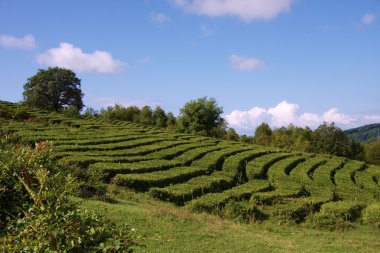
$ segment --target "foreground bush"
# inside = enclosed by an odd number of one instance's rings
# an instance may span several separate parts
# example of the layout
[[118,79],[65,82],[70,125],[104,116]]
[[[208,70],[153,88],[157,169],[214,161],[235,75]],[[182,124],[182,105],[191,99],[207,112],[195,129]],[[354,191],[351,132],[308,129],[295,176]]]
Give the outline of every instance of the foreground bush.
[[71,175],[63,173],[61,169],[50,158],[50,147],[45,143],[40,143],[33,149],[26,147],[0,146],[0,244],[4,248],[4,252],[133,252],[133,246],[137,246],[132,229],[126,227],[118,228],[112,223],[95,214],[78,209],[76,204],[70,199],[70,195],[78,189],[79,185]]
[[376,203],[369,205],[363,212],[363,220],[368,223],[371,224],[375,225],[376,227],[380,228],[380,203]]

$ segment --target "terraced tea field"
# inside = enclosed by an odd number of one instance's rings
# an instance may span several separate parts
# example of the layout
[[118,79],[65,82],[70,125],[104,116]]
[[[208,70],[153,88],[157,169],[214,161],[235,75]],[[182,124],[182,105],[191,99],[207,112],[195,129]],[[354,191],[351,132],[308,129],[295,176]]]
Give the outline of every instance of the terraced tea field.
[[[350,222],[361,221],[372,223],[380,223],[380,217],[376,218],[380,211],[380,167],[339,157],[301,153],[297,153],[197,136],[167,132],[153,127],[125,122],[107,122],[101,119],[71,119],[58,114],[48,114],[39,110],[29,110],[29,114],[38,118],[26,122],[5,120],[1,121],[1,128],[9,130],[24,142],[34,144],[40,141],[52,141],[55,158],[70,171],[70,166],[78,166],[91,175],[99,175],[104,182],[146,193],[159,200],[171,202],[179,206],[185,206],[195,212],[208,212],[225,216],[225,208],[231,208],[231,204],[248,211],[248,219],[277,219],[282,222],[300,223],[307,220],[328,224],[334,221]],[[2,102],[3,106],[16,107],[13,103]]]

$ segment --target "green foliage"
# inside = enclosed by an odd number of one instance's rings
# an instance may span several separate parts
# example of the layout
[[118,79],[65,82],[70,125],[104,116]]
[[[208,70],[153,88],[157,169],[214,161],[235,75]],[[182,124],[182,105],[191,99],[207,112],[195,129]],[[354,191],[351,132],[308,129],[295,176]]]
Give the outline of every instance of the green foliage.
[[233,141],[239,141],[239,136],[233,128],[229,128],[226,133],[223,137],[223,139]]
[[60,111],[65,108],[75,107],[79,111],[84,107],[82,99],[83,95],[81,91],[81,82],[72,70],[56,67],[50,67],[46,70],[40,69],[35,75],[29,78],[26,84],[24,84],[24,90],[23,94],[25,103],[28,105],[50,111]]
[[365,148],[365,160],[370,163],[380,165],[380,140],[377,140],[366,145]]
[[116,106],[110,106],[105,109],[101,109],[98,116],[106,118],[108,120],[115,120],[128,121],[137,122],[139,118],[140,111],[137,107],[133,106],[126,108],[121,105],[117,104],[114,105]]
[[352,227],[352,225],[350,222],[354,221],[360,218],[361,212],[365,206],[364,204],[350,201],[339,201],[335,202],[330,202],[323,205],[322,206],[319,213],[316,214],[310,218],[310,223],[315,227],[326,228],[334,230],[337,229],[346,229]]
[[350,157],[351,154],[350,149],[350,142],[348,138],[340,128],[336,127],[334,123],[329,124],[325,123],[317,128],[313,133],[312,140],[313,151],[318,153],[329,154],[339,156]]
[[[364,154],[364,149],[362,145],[354,140],[350,140],[340,128],[336,127],[334,123],[330,124],[324,123],[321,125],[314,131],[307,127],[305,128],[296,127],[291,124],[287,127],[283,127],[272,130],[267,123],[263,123],[257,127],[254,138],[254,143],[266,146],[271,146],[283,149],[294,151],[309,152],[342,156],[354,159],[363,160]],[[249,139],[245,139],[245,141],[249,141]]]
[[152,117],[153,124],[158,127],[162,128],[167,127],[168,123],[168,117],[165,112],[161,107],[157,106],[153,112]]
[[172,184],[181,183],[194,177],[206,174],[208,172],[204,168],[188,167],[177,167],[172,169],[155,172],[150,173],[132,174],[117,174],[112,180],[113,183],[120,186],[124,186],[138,190],[145,191],[152,187],[163,187]]
[[166,123],[169,128],[174,128],[176,125],[177,120],[173,113],[171,112],[170,111],[167,115],[167,119]]
[[82,116],[85,118],[93,118],[98,116],[98,111],[93,108],[89,107],[87,107],[83,113]]
[[262,123],[257,127],[255,131],[254,142],[259,145],[268,146],[272,143],[271,142],[272,131],[270,127],[267,123]]
[[363,219],[364,221],[377,227],[380,228],[380,203],[375,203],[368,206],[368,207],[363,210]]
[[216,100],[213,98],[208,99],[207,97],[203,97],[196,100],[192,100],[188,102],[182,107],[180,111],[180,115],[177,123],[179,131],[186,133],[208,136],[215,137],[222,137],[225,132],[226,125],[225,121],[221,116],[223,109],[217,105]]
[[152,109],[148,106],[144,106],[140,111],[139,116],[139,123],[147,125],[151,125],[153,123],[152,116],[153,118],[153,113]]
[[304,128],[296,127],[291,124],[287,127],[283,127],[273,130],[272,137],[272,145],[276,147],[288,150],[300,151],[304,152],[308,152],[312,150],[311,143],[312,130],[308,127]]
[[76,203],[70,200],[70,195],[78,189],[79,185],[70,174],[65,174],[49,156],[51,151],[50,146],[45,143],[37,143],[35,150],[27,147],[2,146],[0,152],[0,186],[0,226],[3,230],[0,241],[5,252],[131,252],[136,244],[131,230],[128,226],[124,227],[117,227],[112,223],[93,213],[79,210]]
[[27,112],[27,108],[20,106],[11,107],[1,104],[0,105],[0,118],[11,120],[25,120],[31,117],[31,115]]
[[71,118],[78,118],[80,117],[80,113],[78,109],[79,108],[74,107],[70,107],[68,108],[64,108],[62,112],[64,116]]
[[226,205],[223,210],[222,216],[226,218],[235,220],[242,223],[247,222],[259,220],[263,215],[256,207],[248,202],[230,200]]

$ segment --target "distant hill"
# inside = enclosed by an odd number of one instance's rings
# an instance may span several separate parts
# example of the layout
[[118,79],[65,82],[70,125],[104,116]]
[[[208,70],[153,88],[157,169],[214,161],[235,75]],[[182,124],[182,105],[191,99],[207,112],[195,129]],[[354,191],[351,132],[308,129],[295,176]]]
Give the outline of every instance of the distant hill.
[[351,129],[344,131],[349,137],[354,139],[358,141],[365,142],[369,142],[377,139],[380,135],[380,123],[375,123],[377,124],[371,124],[363,126],[356,128]]

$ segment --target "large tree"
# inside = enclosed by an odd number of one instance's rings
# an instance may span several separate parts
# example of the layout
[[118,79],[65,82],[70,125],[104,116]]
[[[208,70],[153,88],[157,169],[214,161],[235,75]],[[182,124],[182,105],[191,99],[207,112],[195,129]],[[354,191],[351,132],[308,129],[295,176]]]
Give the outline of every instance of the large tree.
[[157,126],[163,128],[167,126],[167,122],[168,118],[165,112],[161,107],[157,106],[153,112],[152,118],[153,122],[153,124]]
[[225,121],[221,116],[223,109],[217,105],[216,100],[213,98],[208,99],[207,97],[203,97],[196,100],[192,100],[185,104],[185,105],[180,111],[180,115],[178,119],[178,129],[182,132],[202,135],[216,137],[220,137],[224,135],[226,131],[226,125]]
[[254,141],[255,143],[260,145],[269,146],[271,143],[272,134],[272,130],[268,124],[263,122],[256,128],[255,132]]
[[312,148],[314,152],[318,153],[322,153],[334,155],[338,156],[351,157],[351,149],[350,145],[351,145],[350,141],[346,134],[338,127],[333,123],[329,124],[325,122],[315,130],[312,135]]
[[380,140],[376,140],[367,145],[366,144],[365,153],[365,157],[367,162],[380,165]]
[[76,108],[79,112],[84,106],[82,99],[84,95],[81,90],[81,81],[77,78],[75,73],[71,70],[57,67],[50,67],[46,70],[40,69],[37,73],[28,79],[26,84],[24,84],[24,90],[23,94],[25,103],[28,105],[43,109],[50,111],[61,111],[68,108]]

